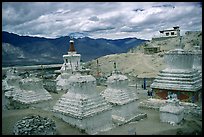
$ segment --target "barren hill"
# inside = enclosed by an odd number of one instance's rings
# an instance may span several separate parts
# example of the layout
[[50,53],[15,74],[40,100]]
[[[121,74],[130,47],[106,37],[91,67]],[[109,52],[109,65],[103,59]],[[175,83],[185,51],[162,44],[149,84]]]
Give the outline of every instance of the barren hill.
[[[99,71],[106,76],[110,75],[114,68],[113,67],[113,62],[116,62],[117,66],[117,69],[128,76],[130,76],[142,78],[146,77],[147,78],[151,78],[156,77],[160,70],[165,69],[166,65],[163,56],[165,52],[174,49],[178,46],[179,42],[179,37],[175,37],[177,38],[171,38],[164,40],[157,40],[159,41],[152,40],[141,45],[136,48],[131,49],[129,52],[120,54],[116,54],[108,55],[98,58],[99,66]],[[197,31],[195,32],[186,32],[182,39],[182,45],[184,46],[183,50],[193,50],[194,46],[201,46],[201,50],[202,48],[202,33],[201,31]],[[86,63],[87,67],[91,68],[91,74],[96,75],[97,73],[97,60],[93,60]],[[151,54],[145,54],[144,51],[144,47],[154,47],[152,46],[156,46],[160,47],[160,52]]]

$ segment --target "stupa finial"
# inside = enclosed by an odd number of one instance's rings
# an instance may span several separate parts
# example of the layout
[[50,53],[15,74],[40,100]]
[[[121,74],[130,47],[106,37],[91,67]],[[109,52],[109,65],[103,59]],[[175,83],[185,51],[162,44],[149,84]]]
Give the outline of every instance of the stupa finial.
[[72,36],[70,36],[70,45],[68,53],[69,52],[76,52],[76,51],[74,47],[74,41]]

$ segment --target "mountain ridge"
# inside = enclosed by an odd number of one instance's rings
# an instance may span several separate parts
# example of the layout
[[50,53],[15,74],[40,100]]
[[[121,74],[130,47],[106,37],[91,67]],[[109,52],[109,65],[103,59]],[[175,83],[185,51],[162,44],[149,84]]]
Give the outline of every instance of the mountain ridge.
[[[2,64],[3,66],[16,65],[30,65],[45,64],[49,64],[53,63],[54,64],[63,63],[63,58],[61,57],[65,54],[67,54],[67,50],[69,49],[69,44],[70,36],[64,36],[57,38],[52,39],[50,38],[24,36],[20,36],[16,34],[7,32],[6,31],[2,31],[2,59],[3,57]],[[81,54],[81,60],[85,62],[103,56],[111,54],[128,52],[127,51],[130,49],[137,46],[146,41],[146,40],[139,39],[135,38],[127,38],[114,40],[108,39],[98,38],[100,39],[93,39],[89,37],[82,37],[84,38],[80,38],[74,39],[75,47],[76,51],[80,54]],[[9,44],[11,48],[16,48],[17,46],[19,50],[15,52],[22,52],[20,53],[24,55],[24,58],[18,58],[17,55],[18,53],[12,55],[12,52],[8,51],[7,47],[5,46]]]

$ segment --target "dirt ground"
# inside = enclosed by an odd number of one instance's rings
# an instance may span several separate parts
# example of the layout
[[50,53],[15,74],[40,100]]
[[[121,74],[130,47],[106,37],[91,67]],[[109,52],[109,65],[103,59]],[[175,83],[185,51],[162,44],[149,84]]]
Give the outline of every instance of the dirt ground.
[[[152,109],[145,109],[139,108],[139,112],[147,113],[147,118],[143,119],[139,121],[131,122],[121,126],[119,126],[108,131],[104,132],[100,132],[99,135],[126,135],[130,134],[145,135],[166,135],[187,134],[201,134],[202,132],[202,120],[192,116],[185,117],[183,122],[179,125],[173,125],[166,123],[164,123],[160,122],[159,113],[160,112]],[[73,127],[53,115],[53,112],[40,108],[28,108],[30,109],[8,110],[2,110],[2,134],[5,135],[12,135],[12,132],[14,124],[19,120],[26,116],[32,115],[34,114],[39,115],[53,119],[55,121],[57,129],[57,134],[60,135],[85,135],[85,133],[80,132],[80,130]],[[148,98],[147,94],[147,90],[140,89],[136,89],[139,97],[139,102],[143,100]],[[54,93],[50,93],[54,99],[49,102],[49,107],[51,108],[61,96],[64,92],[62,92],[58,94]],[[98,91],[100,91],[104,89],[104,87],[97,87]]]

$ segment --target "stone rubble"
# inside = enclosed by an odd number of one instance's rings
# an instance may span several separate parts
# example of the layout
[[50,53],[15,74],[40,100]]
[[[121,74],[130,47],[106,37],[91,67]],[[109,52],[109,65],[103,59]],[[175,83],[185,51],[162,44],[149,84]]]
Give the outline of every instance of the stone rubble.
[[16,135],[56,135],[56,127],[55,122],[51,119],[46,117],[42,117],[38,115],[31,115],[33,116],[29,116],[25,117],[17,122],[16,123],[14,126],[13,130],[13,134]]

